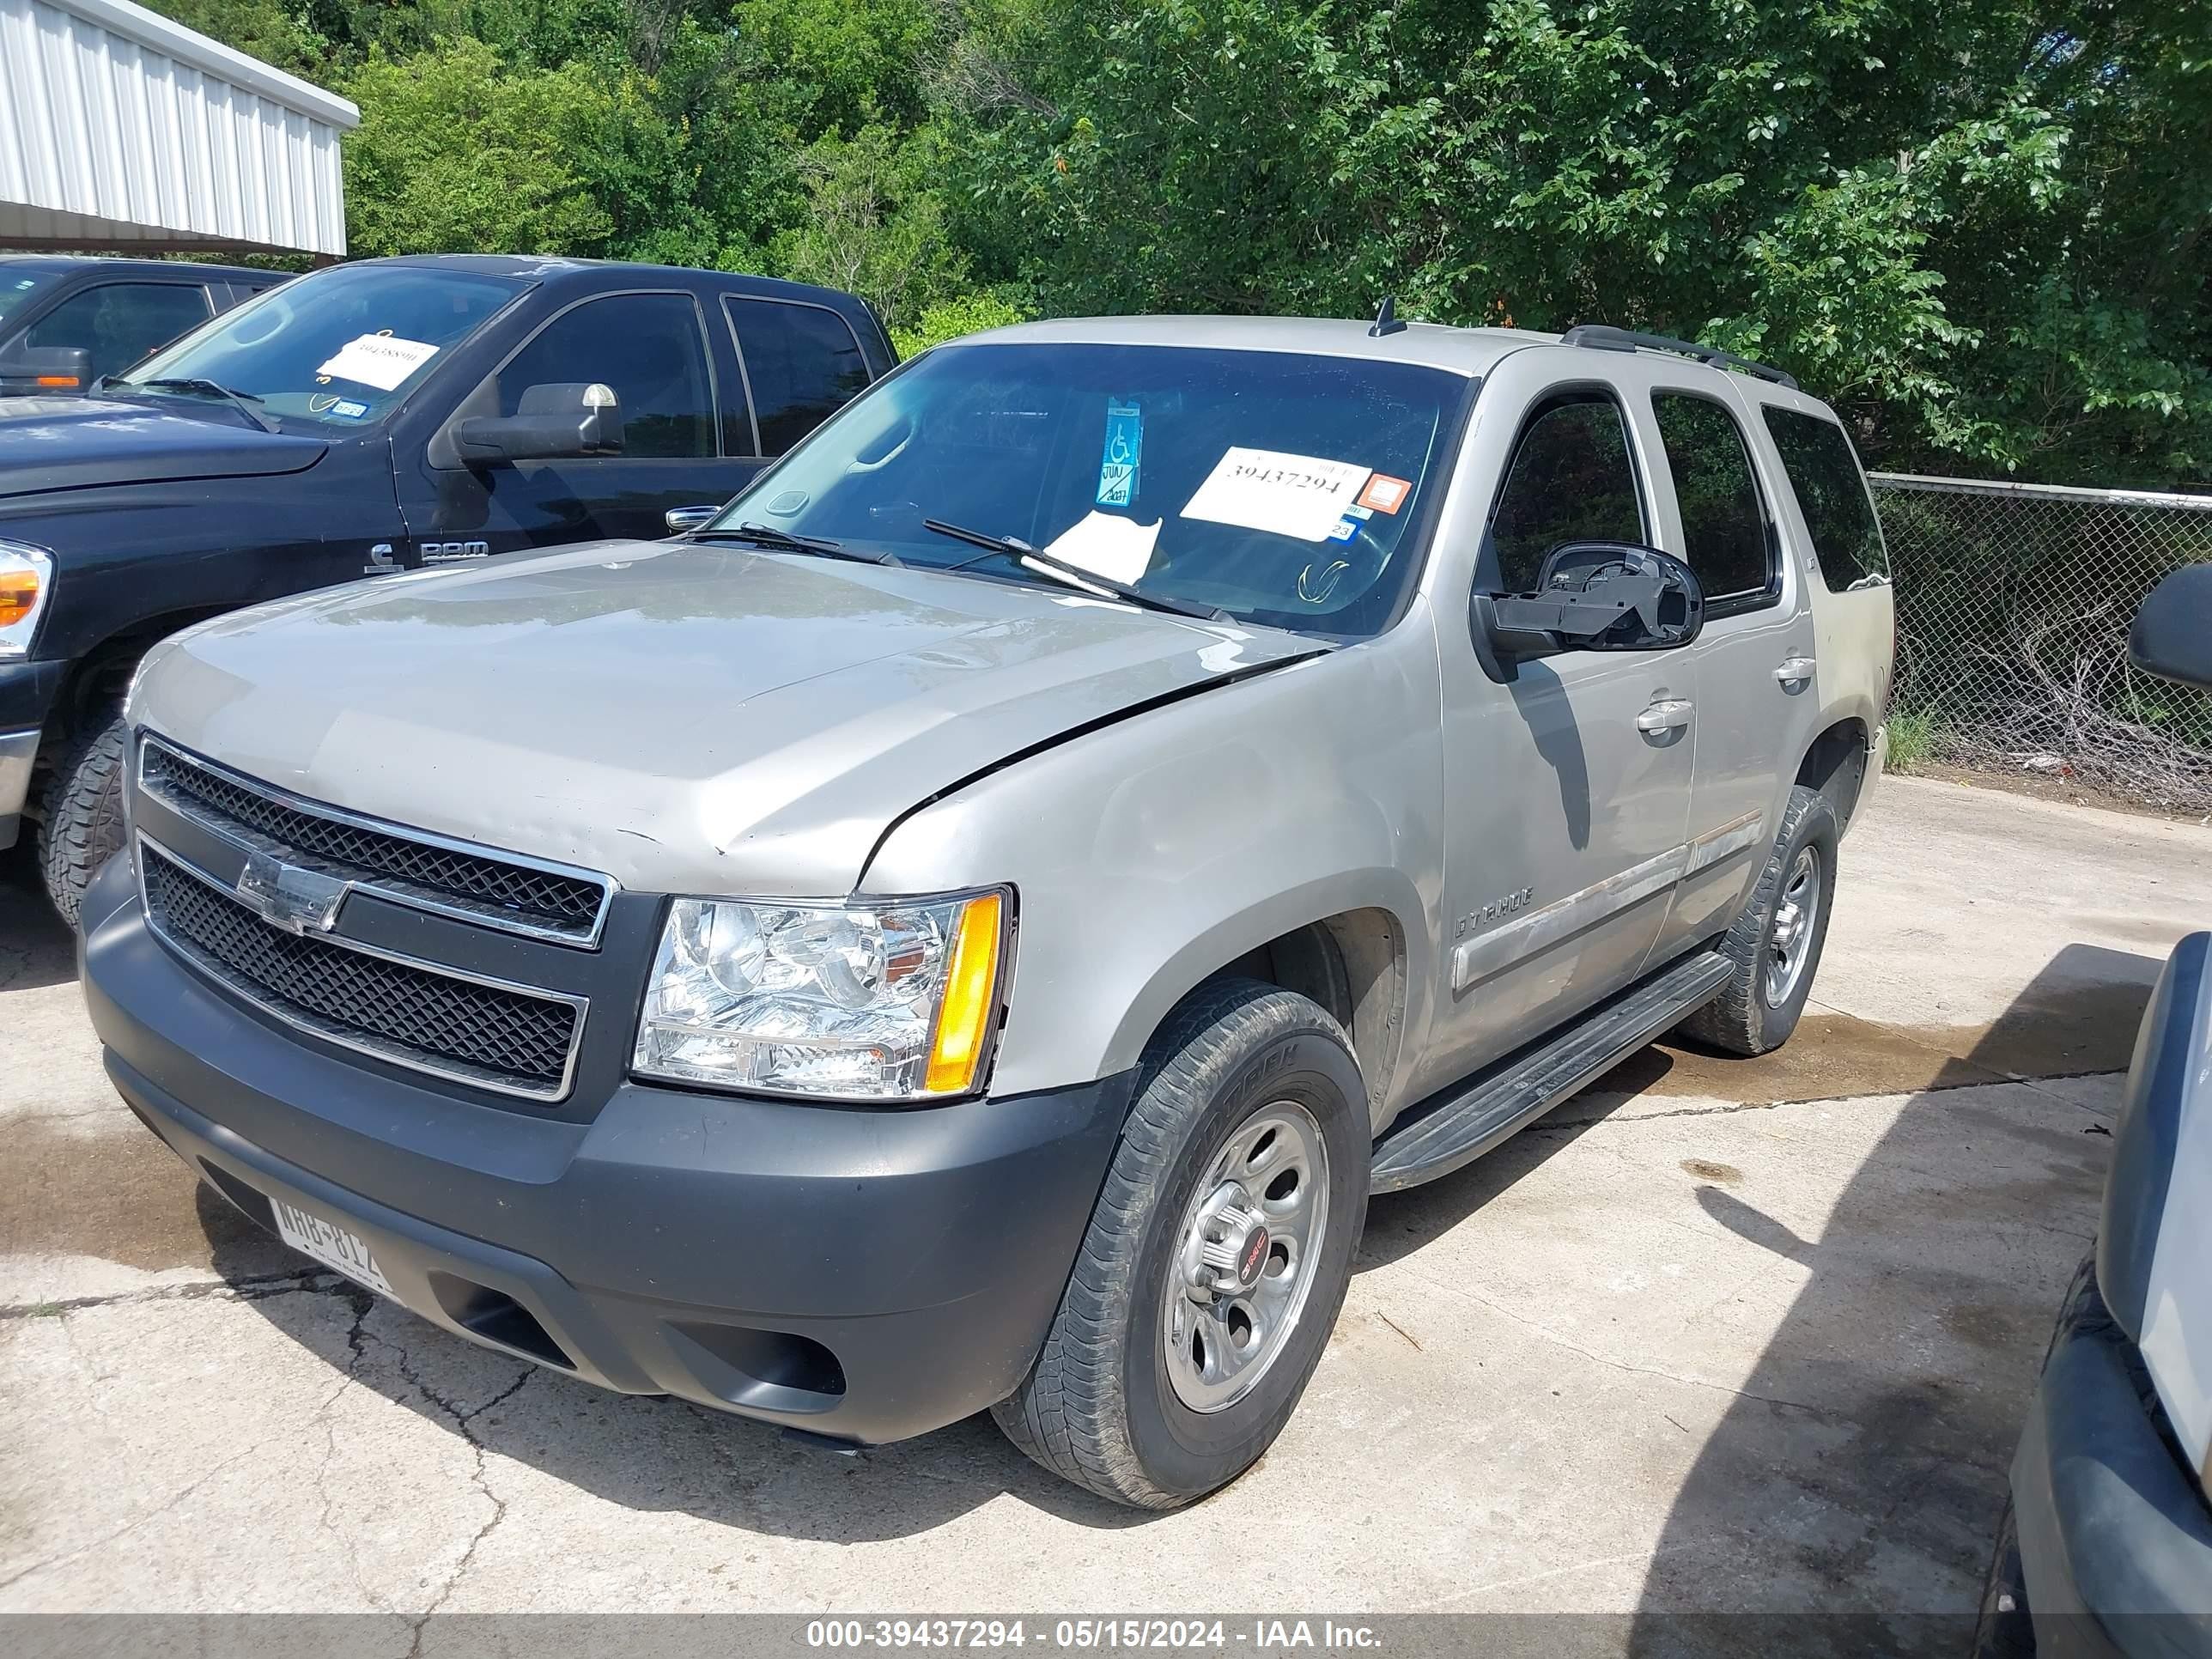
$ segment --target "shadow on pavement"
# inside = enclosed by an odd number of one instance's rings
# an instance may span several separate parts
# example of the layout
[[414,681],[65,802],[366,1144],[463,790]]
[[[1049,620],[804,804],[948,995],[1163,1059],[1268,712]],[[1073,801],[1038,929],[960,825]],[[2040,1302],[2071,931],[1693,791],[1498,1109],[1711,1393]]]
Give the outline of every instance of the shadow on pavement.
[[[2092,1233],[2110,1142],[2099,1114],[2051,1097],[1972,1085],[2025,1074],[2090,1044],[2106,1069],[2123,1065],[2160,962],[2130,953],[2076,945],[2062,951],[1967,1054],[1911,1100],[1844,1190],[1817,1238],[1802,1238],[1759,1210],[1755,1194],[1702,1187],[1697,1199],[1706,1215],[1737,1237],[1808,1268],[1811,1275],[1693,1464],[1668,1517],[1646,1578],[1629,1649],[1641,1656],[1792,1651],[1962,1653],[2004,1498],[2004,1478],[2062,1291]],[[1961,1163],[1990,1178],[1955,1179]]]
[[33,989],[75,981],[75,935],[52,908],[40,878],[31,842],[27,837],[0,854],[0,989]]

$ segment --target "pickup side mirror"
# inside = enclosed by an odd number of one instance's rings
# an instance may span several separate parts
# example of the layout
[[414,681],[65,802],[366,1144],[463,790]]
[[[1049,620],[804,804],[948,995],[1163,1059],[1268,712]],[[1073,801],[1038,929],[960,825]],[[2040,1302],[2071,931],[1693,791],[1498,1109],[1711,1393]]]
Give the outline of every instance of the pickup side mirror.
[[81,395],[88,391],[93,379],[92,351],[85,347],[20,347],[0,358],[0,394],[57,396]]
[[664,514],[664,524],[673,535],[684,535],[706,524],[721,510],[719,506],[699,505],[670,508]]
[[450,429],[454,447],[464,464],[477,465],[538,459],[575,459],[619,454],[623,445],[622,417],[615,392],[604,384],[561,383],[530,386],[521,393],[515,416],[471,416],[457,422]]
[[2212,689],[2212,563],[2200,563],[2175,570],[2166,576],[2142,602],[2130,629],[2129,649],[2130,661],[2136,669],[2166,679]]
[[1478,617],[1498,656],[1510,660],[1566,649],[1638,651],[1673,649],[1692,642],[1701,631],[1705,605],[1701,586],[1692,569],[1680,559],[1655,548],[1622,542],[1563,543],[1546,554],[1534,593],[1477,599]]

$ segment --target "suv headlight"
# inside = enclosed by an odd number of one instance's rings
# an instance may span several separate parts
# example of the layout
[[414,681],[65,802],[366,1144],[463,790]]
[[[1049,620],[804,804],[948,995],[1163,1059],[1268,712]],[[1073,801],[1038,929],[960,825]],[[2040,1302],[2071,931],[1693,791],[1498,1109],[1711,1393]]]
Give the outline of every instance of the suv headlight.
[[25,544],[0,540],[0,659],[20,658],[27,654],[33,633],[52,586],[52,560],[47,550]]
[[942,898],[810,905],[779,902],[679,898],[672,904],[645,1000],[632,1066],[641,1075],[757,1091],[824,1098],[908,1101],[964,1095],[976,1085],[997,1018],[1011,907],[1001,890]]

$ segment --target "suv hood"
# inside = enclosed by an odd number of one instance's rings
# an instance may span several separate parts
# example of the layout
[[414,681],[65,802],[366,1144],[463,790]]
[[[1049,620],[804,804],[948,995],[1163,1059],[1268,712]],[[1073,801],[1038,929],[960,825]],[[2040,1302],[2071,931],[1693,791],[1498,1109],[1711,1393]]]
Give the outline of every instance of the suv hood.
[[901,814],[1000,761],[1146,701],[1322,648],[1294,635],[1191,622],[1095,602],[1073,591],[672,541],[601,544],[476,568],[384,579],[235,614],[184,632],[149,656],[134,693],[131,718],[211,758],[305,796],[394,822],[586,866],[644,890],[823,897],[854,890],[879,837]]
[[180,397],[137,404],[94,398],[0,399],[0,497],[91,486],[271,475],[301,471],[320,459],[330,446],[319,439],[269,433],[240,424],[228,405],[194,405]]

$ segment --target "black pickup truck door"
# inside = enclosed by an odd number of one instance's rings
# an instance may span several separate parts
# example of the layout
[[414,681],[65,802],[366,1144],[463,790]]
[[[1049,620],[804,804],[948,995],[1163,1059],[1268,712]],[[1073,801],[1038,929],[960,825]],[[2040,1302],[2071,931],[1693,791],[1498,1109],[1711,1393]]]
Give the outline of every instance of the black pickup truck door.
[[740,376],[723,329],[710,328],[706,301],[686,289],[657,287],[600,294],[574,301],[547,317],[492,370],[489,379],[500,413],[514,414],[523,390],[534,384],[600,382],[615,390],[623,418],[624,453],[616,457],[439,467],[427,449],[398,459],[398,489],[409,542],[402,562],[441,563],[495,553],[605,538],[665,536],[663,515],[671,507],[721,502],[737,491],[761,464],[738,447],[749,436],[744,421],[724,418],[729,407],[744,408]]

